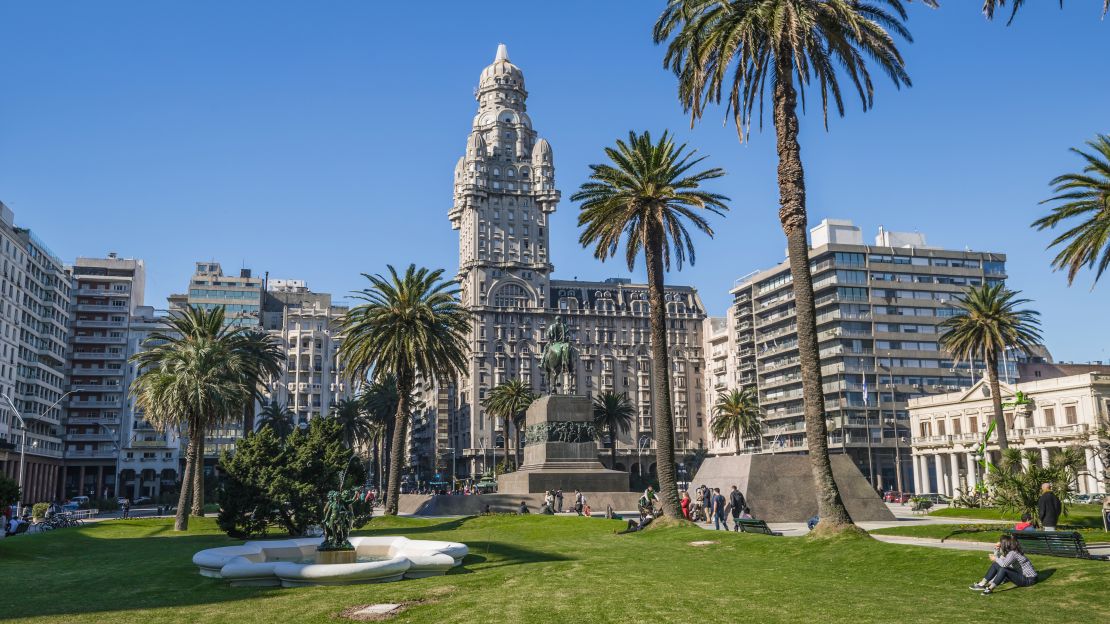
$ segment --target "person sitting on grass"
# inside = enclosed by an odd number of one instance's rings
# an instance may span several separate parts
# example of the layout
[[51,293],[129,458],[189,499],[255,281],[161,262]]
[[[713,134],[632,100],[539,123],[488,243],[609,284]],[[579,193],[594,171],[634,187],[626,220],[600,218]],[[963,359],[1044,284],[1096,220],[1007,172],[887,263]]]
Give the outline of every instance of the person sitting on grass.
[[619,533],[624,534],[643,530],[648,525],[654,520],[654,516],[650,513],[645,512],[641,512],[639,520],[628,519],[626,529]]
[[530,512],[527,506],[526,501],[522,500],[520,504],[518,513],[521,515],[526,515],[530,513]]
[[1016,523],[1014,527],[1014,531],[1032,531],[1036,529],[1032,521],[1032,515],[1028,513],[1022,514],[1020,522]]
[[993,593],[998,586],[1007,581],[1014,583],[1017,587],[1025,587],[1035,584],[1037,580],[1037,573],[1029,560],[1024,554],[1016,538],[1009,535],[1003,535],[996,545],[997,555],[993,553],[989,555],[992,562],[990,567],[982,579],[968,588],[974,591],[981,591],[985,596]]

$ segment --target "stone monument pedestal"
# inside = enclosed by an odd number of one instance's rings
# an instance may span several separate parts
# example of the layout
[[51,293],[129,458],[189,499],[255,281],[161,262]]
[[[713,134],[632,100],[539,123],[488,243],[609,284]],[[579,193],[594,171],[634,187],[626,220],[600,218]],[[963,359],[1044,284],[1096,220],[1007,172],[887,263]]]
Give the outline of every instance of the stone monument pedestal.
[[526,412],[526,438],[523,464],[514,472],[498,476],[498,494],[523,494],[538,493],[561,488],[565,494],[576,489],[586,492],[629,492],[629,475],[624,472],[606,469],[598,460],[598,448],[592,424],[592,405],[588,396],[546,395],[534,401]]

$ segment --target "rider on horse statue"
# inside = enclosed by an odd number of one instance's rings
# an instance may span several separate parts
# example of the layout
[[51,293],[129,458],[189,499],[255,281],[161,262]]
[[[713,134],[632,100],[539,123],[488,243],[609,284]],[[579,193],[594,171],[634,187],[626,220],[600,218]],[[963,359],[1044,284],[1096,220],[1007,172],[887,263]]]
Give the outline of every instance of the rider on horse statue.
[[556,316],[546,331],[547,344],[544,348],[541,361],[543,366],[547,386],[549,394],[569,393],[574,390],[573,385],[578,354],[577,350],[570,344],[567,327],[560,316]]

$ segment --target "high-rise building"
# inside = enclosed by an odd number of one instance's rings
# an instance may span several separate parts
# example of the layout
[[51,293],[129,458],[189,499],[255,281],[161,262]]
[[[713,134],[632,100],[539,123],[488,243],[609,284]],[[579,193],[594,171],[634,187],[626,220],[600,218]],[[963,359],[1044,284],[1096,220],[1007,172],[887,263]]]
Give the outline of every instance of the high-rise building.
[[[13,479],[19,479],[21,447],[25,441],[26,454],[23,463],[23,502],[53,500],[62,468],[63,442],[60,433],[64,394],[66,354],[69,328],[70,281],[62,261],[28,229],[15,227],[12,210],[0,203],[0,347],[0,389],[8,399],[0,399],[0,461],[4,474]],[[9,399],[27,425],[23,430],[10,410]]]
[[[457,387],[434,388],[424,400],[427,410],[413,432],[413,457],[435,458],[435,469],[473,477],[504,457],[505,437],[500,423],[492,423],[480,404],[491,388],[516,377],[538,390],[544,387],[540,358],[546,340],[544,331],[558,314],[566,323],[580,354],[574,391],[590,395],[603,391],[628,392],[638,415],[631,434],[618,440],[617,470],[654,472],[647,288],[620,278],[596,282],[552,279],[553,264],[549,255],[549,218],[559,202],[551,145],[538,136],[527,113],[524,76],[501,45],[492,64],[483,70],[476,93],[478,107],[466,148],[455,169],[454,203],[448,215],[452,226],[459,231],[459,276],[462,304],[473,313],[469,365]],[[666,293],[677,451],[680,460],[706,445],[702,401],[702,304],[694,288],[668,287]],[[420,480],[429,478],[429,467],[417,467]]]
[[[225,324],[262,329],[262,303],[264,286],[262,278],[252,276],[251,269],[241,269],[238,276],[224,274],[220,263],[212,261],[195,262],[195,270],[190,279],[188,293],[170,295],[168,299],[170,314],[189,306],[205,309],[211,309],[223,306],[225,313]],[[233,449],[236,441],[243,436],[243,420],[237,420],[211,430],[206,437],[205,449],[206,470],[213,466],[223,451]]]
[[332,405],[352,395],[349,382],[342,377],[337,355],[341,343],[339,321],[347,311],[347,307],[333,305],[331,294],[311,292],[303,280],[289,280],[267,279],[263,302],[263,327],[282,343],[287,357],[282,377],[271,382],[271,397],[286,405],[295,413],[298,425],[305,425],[310,419],[327,415]]
[[80,495],[101,498],[115,495],[117,491],[118,462],[121,446],[125,440],[123,414],[129,401],[128,391],[132,377],[129,362],[129,328],[136,308],[143,304],[145,285],[145,265],[142,260],[124,259],[113,253],[104,258],[78,258],[69,269],[72,281],[72,328],[67,370],[71,395],[65,418],[65,472],[62,478],[62,492],[65,497]]
[[[816,307],[820,353],[831,453],[847,453],[877,488],[909,489],[913,482],[909,448],[909,418],[906,405],[910,398],[970,387],[974,381],[970,362],[957,363],[939,347],[938,324],[958,311],[951,301],[970,286],[1005,280],[1005,255],[995,253],[949,250],[927,246],[924,234],[880,231],[873,244],[864,244],[860,229],[849,221],[825,220],[811,230],[810,262]],[[807,451],[792,280],[787,262],[746,276],[731,290],[733,302],[727,318],[729,354],[724,366],[714,357],[707,382],[716,389],[755,384],[766,419],[761,439],[745,441],[747,452],[803,452]],[[1001,369],[1003,380],[1012,380],[1017,372],[1012,360]],[[734,452],[733,441],[714,442],[714,452]]]

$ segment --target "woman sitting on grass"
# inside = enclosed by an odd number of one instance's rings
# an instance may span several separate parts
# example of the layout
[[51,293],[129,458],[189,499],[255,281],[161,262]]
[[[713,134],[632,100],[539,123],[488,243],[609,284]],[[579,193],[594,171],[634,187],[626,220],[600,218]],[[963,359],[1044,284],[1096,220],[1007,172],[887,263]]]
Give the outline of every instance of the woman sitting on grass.
[[991,565],[982,580],[970,586],[972,591],[980,591],[985,595],[993,593],[996,588],[1004,582],[1009,581],[1020,587],[1030,586],[1037,582],[1037,573],[1029,560],[1025,556],[1016,538],[1009,535],[1003,535],[995,546],[998,554],[990,553]]

